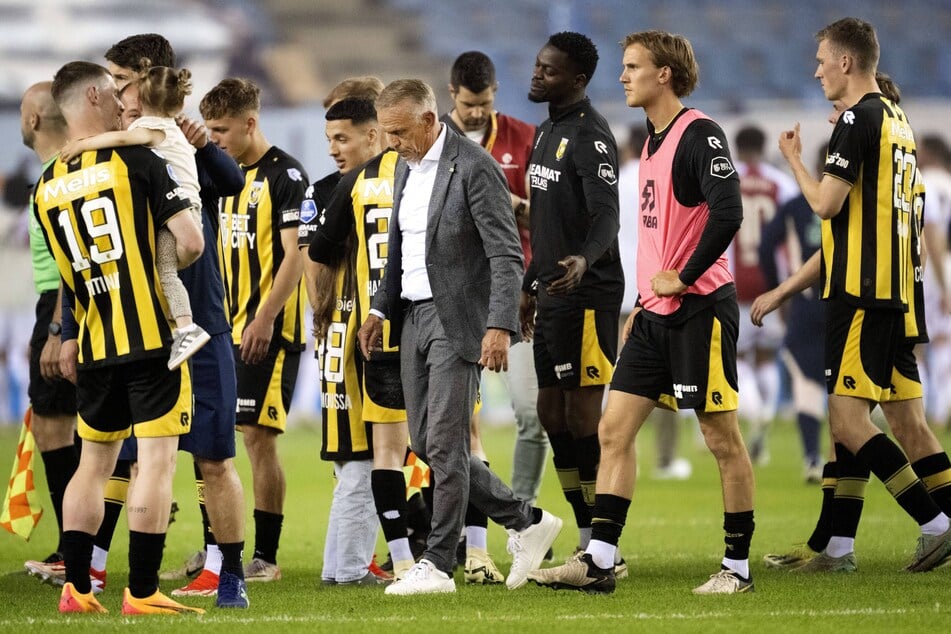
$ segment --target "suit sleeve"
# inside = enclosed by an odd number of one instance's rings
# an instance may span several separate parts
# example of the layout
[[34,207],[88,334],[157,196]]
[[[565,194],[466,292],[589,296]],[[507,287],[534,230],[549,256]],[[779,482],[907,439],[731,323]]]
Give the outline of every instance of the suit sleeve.
[[518,316],[519,297],[524,267],[520,241],[514,217],[511,211],[511,201],[509,191],[500,167],[488,154],[482,152],[477,157],[469,174],[467,191],[470,211],[489,261],[491,284],[487,328],[499,328],[515,333],[519,331]]

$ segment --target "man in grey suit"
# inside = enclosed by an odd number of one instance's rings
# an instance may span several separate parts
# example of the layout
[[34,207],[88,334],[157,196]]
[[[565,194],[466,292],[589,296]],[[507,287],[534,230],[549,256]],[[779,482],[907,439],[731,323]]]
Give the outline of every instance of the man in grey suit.
[[390,318],[389,343],[400,346],[401,373],[413,450],[431,466],[434,482],[432,527],[423,558],[400,580],[388,587],[385,593],[402,595],[456,591],[452,576],[456,549],[468,500],[508,530],[513,563],[506,583],[511,590],[523,586],[529,570],[538,566],[560,530],[561,519],[521,501],[480,460],[469,455],[469,420],[475,404],[481,365],[493,371],[505,370],[511,337],[519,331],[518,308],[523,259],[508,191],[500,166],[479,146],[439,123],[434,92],[420,80],[397,80],[387,86],[377,101],[378,120],[390,146],[401,155],[396,172],[384,278],[373,299],[371,313],[358,334],[362,352],[367,358],[382,345],[384,318]]

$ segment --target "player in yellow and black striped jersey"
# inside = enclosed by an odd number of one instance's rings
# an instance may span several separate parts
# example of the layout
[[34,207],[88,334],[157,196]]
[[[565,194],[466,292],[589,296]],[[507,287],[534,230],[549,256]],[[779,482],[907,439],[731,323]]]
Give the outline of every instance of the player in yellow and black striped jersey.
[[37,218],[50,246],[65,284],[64,290],[72,296],[79,332],[79,363],[81,367],[111,365],[168,354],[171,337],[164,297],[154,264],[155,231],[188,204],[176,194],[177,183],[170,178],[166,164],[145,147],[129,147],[85,153],[69,166],[59,161],[52,164],[41,177],[34,195]]
[[[272,290],[277,272],[286,254],[281,238],[281,230],[292,228],[296,231],[306,180],[306,173],[298,161],[273,145],[254,165],[241,165],[247,182],[240,195],[226,198],[221,202],[219,251],[226,287],[226,302],[231,310],[233,343],[239,346],[245,326],[255,319],[261,302]],[[291,294],[274,321],[274,333],[282,342],[283,348],[300,351],[304,348],[303,308],[304,304],[303,286],[299,285]]]
[[831,137],[824,173],[846,182],[851,188],[840,213],[823,225],[822,253],[823,298],[840,297],[853,306],[868,308],[894,308],[904,310],[909,300],[908,273],[907,266],[910,261],[913,190],[916,177],[916,148],[912,131],[906,116],[899,106],[879,93],[870,93],[841,115]]

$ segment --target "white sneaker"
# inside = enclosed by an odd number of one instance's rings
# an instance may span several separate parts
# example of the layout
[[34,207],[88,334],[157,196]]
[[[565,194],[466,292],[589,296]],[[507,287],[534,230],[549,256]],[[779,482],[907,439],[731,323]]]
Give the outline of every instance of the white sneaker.
[[508,530],[509,536],[507,547],[508,552],[512,554],[513,560],[509,574],[506,580],[506,586],[511,590],[517,589],[526,584],[529,572],[540,568],[545,555],[562,528],[562,520],[543,509],[541,521],[521,531]]
[[173,334],[173,338],[169,360],[167,366],[169,370],[174,370],[185,362],[210,340],[210,335],[198,325],[194,323],[186,327],[176,329]]
[[454,593],[456,589],[453,579],[445,573],[439,570],[429,561],[425,559],[421,559],[400,579],[385,588],[385,594],[396,595],[406,595],[444,593]]

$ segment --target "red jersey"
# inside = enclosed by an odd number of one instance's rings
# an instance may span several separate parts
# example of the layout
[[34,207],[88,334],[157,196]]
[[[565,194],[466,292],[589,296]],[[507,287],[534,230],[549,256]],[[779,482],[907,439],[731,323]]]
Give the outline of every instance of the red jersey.
[[[671,269],[682,270],[696,249],[709,217],[709,207],[706,201],[694,206],[688,206],[679,202],[674,192],[674,177],[672,166],[686,128],[697,119],[710,119],[696,109],[689,109],[675,120],[660,146],[653,154],[649,154],[649,144],[645,144],[639,166],[639,189],[642,193],[641,207],[644,212],[639,230],[637,257],[637,284],[641,305],[644,309],[660,315],[671,315],[680,308],[683,296],[658,298],[651,289],[651,279],[657,272]],[[685,294],[708,295],[733,280],[726,257],[722,255],[686,290]],[[727,157],[715,159],[709,168],[733,170]]]
[[744,213],[743,222],[732,244],[732,261],[738,303],[752,303],[755,298],[767,290],[765,279],[760,266],[759,251],[763,228],[771,221],[779,207],[798,195],[798,188],[794,180],[776,167],[766,163],[753,164],[738,162],[736,166],[740,179],[740,188]]

